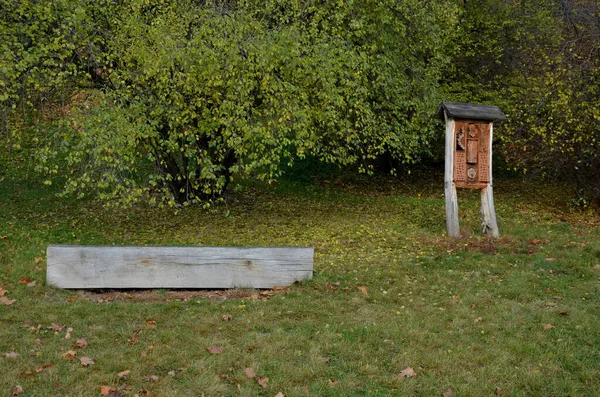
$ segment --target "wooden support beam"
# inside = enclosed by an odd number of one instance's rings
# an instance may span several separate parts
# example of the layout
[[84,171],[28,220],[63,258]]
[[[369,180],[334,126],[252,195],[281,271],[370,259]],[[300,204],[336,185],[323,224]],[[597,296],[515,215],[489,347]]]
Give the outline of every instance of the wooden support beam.
[[314,248],[278,247],[143,247],[80,246],[52,245],[47,248],[47,283],[52,286],[63,288],[231,288],[239,287],[266,288],[291,285],[296,281],[312,279]]
[[458,213],[458,204],[456,188],[453,180],[454,178],[454,163],[455,141],[454,136],[455,120],[445,112],[446,128],[445,157],[445,171],[444,175],[445,197],[446,217],[447,235],[451,237],[460,237],[460,231]]

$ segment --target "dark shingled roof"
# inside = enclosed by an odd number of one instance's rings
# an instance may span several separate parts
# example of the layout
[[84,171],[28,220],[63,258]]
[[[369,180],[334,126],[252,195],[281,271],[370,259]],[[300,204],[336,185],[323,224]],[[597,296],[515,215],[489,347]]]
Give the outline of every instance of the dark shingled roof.
[[493,121],[503,121],[507,120],[505,114],[501,111],[499,107],[490,105],[473,104],[453,102],[443,102],[435,113],[434,118],[444,120],[444,109],[451,118],[456,118]]

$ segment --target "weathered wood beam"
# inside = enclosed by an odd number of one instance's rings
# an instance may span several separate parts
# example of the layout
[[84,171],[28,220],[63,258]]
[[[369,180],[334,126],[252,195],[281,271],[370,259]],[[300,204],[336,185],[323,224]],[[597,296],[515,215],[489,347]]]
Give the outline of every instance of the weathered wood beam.
[[312,279],[314,248],[280,247],[150,247],[129,246],[123,247],[50,245],[47,250],[47,284],[62,288],[223,288],[245,287],[254,288],[272,288],[276,286],[288,286],[296,281]]
[[446,223],[447,235],[451,237],[459,237],[460,235],[459,219],[458,214],[458,202],[456,188],[454,181],[454,163],[455,141],[454,136],[455,120],[446,113],[444,113],[446,124],[445,160],[445,168],[444,179],[445,193]]

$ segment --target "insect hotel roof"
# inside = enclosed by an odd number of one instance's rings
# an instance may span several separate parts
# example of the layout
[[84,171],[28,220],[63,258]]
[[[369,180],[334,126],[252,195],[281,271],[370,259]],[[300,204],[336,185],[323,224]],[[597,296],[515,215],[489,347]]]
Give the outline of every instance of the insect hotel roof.
[[504,113],[497,106],[477,104],[473,104],[454,102],[442,102],[442,103],[436,112],[433,118],[444,120],[444,111],[451,117],[457,119],[485,120],[486,121],[506,121],[507,119]]

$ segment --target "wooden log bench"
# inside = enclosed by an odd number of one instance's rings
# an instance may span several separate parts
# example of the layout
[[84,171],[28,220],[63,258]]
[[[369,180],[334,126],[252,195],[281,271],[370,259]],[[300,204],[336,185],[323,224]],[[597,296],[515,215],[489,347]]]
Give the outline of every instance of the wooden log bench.
[[272,288],[276,286],[288,286],[297,281],[311,279],[313,272],[314,249],[307,247],[190,247],[88,246],[52,245],[47,248],[47,283],[52,286],[71,289],[116,288],[201,288],[205,289],[246,287],[251,288]]

